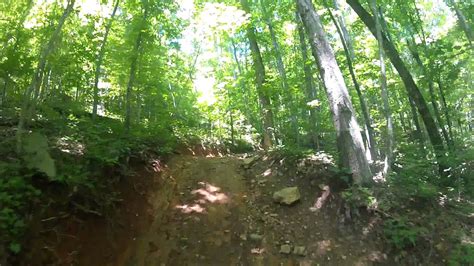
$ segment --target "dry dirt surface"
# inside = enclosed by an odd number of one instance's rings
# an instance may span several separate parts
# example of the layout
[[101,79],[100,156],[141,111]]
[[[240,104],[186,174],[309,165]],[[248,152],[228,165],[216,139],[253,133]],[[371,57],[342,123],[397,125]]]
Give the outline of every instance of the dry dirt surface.
[[[152,221],[129,241],[125,250],[112,261],[109,265],[266,265],[372,265],[380,263],[388,263],[387,257],[383,252],[377,228],[378,219],[369,215],[363,215],[349,222],[343,216],[340,199],[331,193],[331,189],[327,182],[328,175],[323,175],[327,168],[322,161],[320,173],[300,173],[295,169],[284,167],[282,161],[263,155],[245,159],[241,156],[206,157],[202,156],[178,155],[169,160],[167,169],[162,173],[161,177],[166,185],[148,195],[148,211]],[[273,202],[272,195],[275,191],[290,186],[297,186],[301,193],[301,200],[290,206],[283,206]]]

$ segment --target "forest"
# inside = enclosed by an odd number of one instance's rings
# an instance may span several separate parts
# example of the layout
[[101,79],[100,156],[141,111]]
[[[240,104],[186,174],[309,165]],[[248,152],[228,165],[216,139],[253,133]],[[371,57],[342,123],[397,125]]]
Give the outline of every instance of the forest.
[[468,0],[33,0],[0,0],[0,193],[0,265],[474,265],[474,2]]

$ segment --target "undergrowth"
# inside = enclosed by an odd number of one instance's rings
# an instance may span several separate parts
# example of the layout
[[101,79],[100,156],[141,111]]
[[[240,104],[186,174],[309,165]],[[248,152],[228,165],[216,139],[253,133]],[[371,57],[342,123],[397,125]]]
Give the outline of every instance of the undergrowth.
[[[38,116],[30,125],[30,130],[23,137],[22,153],[17,155],[15,137],[8,127],[0,128],[2,139],[0,153],[0,257],[21,253],[26,240],[24,237],[35,216],[49,213],[53,208],[68,212],[82,213],[86,215],[106,216],[107,212],[116,204],[119,197],[111,186],[129,174],[129,164],[131,160],[143,160],[150,156],[164,155],[172,151],[178,141],[170,128],[156,127],[152,128],[142,125],[134,127],[127,135],[124,131],[122,121],[98,116],[94,122],[89,113],[67,108],[42,107]],[[1,120],[15,120],[15,114],[12,110],[12,117],[6,117],[4,112]]]

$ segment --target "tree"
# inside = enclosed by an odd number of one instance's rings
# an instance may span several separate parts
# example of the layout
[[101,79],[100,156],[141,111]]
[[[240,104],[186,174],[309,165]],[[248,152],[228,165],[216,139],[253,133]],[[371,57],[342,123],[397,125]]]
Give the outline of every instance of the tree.
[[21,152],[21,143],[23,131],[29,120],[30,116],[34,112],[36,100],[36,98],[31,98],[35,95],[38,95],[38,91],[41,85],[48,57],[54,50],[56,42],[60,35],[65,22],[73,10],[75,0],[69,0],[66,7],[63,12],[62,16],[60,18],[56,27],[49,40],[42,49],[38,61],[38,63],[33,76],[30,84],[26,90],[24,96],[23,103],[19,120],[17,132],[17,152]]
[[143,35],[146,28],[147,19],[148,15],[148,0],[142,0],[142,18],[138,26],[138,32],[132,52],[131,57],[130,72],[127,86],[126,97],[126,107],[125,124],[125,128],[128,133],[130,131],[131,119],[131,104],[132,92],[137,72],[137,66],[142,44]]
[[265,6],[266,4],[264,0],[261,0],[262,11],[264,18],[269,30],[270,35],[277,67],[278,72],[281,78],[282,86],[286,97],[285,101],[287,105],[290,110],[290,117],[292,132],[292,134],[295,139],[297,144],[299,141],[299,130],[298,128],[296,111],[294,105],[294,100],[290,88],[287,77],[285,66],[283,62],[280,45],[279,45],[271,17],[267,12]]
[[356,120],[355,113],[344,79],[338,65],[334,54],[327,39],[319,17],[314,8],[313,4],[308,0],[297,0],[297,8],[309,37],[312,51],[318,65],[320,74],[326,88],[333,121],[337,135],[337,142],[341,163],[345,167],[351,170],[354,182],[358,184],[366,184],[370,182],[371,174],[368,162],[366,157],[359,125]]
[[[345,24],[341,23],[342,19],[339,19],[339,23],[335,18],[328,6],[327,6],[329,13],[331,19],[335,25],[342,43],[349,71],[353,84],[358,96],[360,105],[366,128],[367,134],[368,144],[367,144],[372,160],[376,160],[378,156],[376,145],[375,138],[374,130],[371,121],[372,121],[365,97],[362,93],[353,65],[353,57],[350,51],[352,46],[347,29],[345,29]],[[346,34],[343,33],[346,32]]]
[[371,0],[370,5],[375,18],[376,33],[376,37],[378,42],[379,51],[380,73],[381,92],[383,104],[383,108],[385,116],[387,129],[386,142],[385,158],[384,163],[383,173],[386,177],[390,169],[392,163],[394,135],[393,130],[392,117],[389,102],[389,98],[387,86],[387,80],[384,57],[383,43],[382,32],[382,28],[379,16],[377,7],[376,0]]
[[[262,58],[253,27],[249,24],[247,28],[247,37],[249,42],[254,65],[256,86],[259,101],[262,115],[263,119],[263,138],[262,143],[265,150],[269,149],[272,145],[273,133],[273,125],[272,118],[273,120],[273,115],[270,104],[270,99],[266,92],[264,88],[265,78],[265,69]],[[247,0],[241,0],[241,4],[244,10],[248,13],[250,13],[250,8],[248,4]]]
[[97,114],[97,109],[99,101],[99,90],[98,85],[100,77],[101,69],[101,67],[105,53],[105,49],[106,47],[107,41],[111,27],[120,2],[120,0],[116,0],[114,6],[112,13],[108,21],[105,29],[105,33],[101,43],[100,49],[97,58],[95,66],[95,72],[93,92],[93,108],[92,115],[94,119]]
[[[317,96],[317,90],[313,80],[311,67],[311,62],[308,58],[308,52],[305,35],[300,15],[296,12],[297,27],[299,39],[301,54],[303,62],[304,80],[305,89],[306,95],[306,100],[310,103],[316,100]],[[317,114],[319,107],[310,104],[309,116],[310,130],[311,140],[314,147],[318,150],[320,149],[320,146],[318,134],[319,134]]]
[[[414,80],[411,74],[405,65],[394,45],[389,40],[383,32],[382,34],[383,46],[387,55],[398,72],[405,86],[409,97],[414,103],[417,109],[420,114],[426,128],[431,144],[432,144],[438,161],[440,173],[446,173],[444,171],[447,167],[444,162],[445,152],[443,141],[438,131],[435,121],[432,116],[425,100]],[[374,19],[362,6],[357,0],[347,0],[347,2],[358,15],[374,36],[377,36],[376,24]]]

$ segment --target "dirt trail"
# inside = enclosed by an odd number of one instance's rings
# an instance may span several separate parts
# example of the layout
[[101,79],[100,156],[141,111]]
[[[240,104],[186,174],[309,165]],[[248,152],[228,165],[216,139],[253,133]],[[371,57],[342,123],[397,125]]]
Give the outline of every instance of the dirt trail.
[[[172,179],[176,184],[174,195],[169,202],[169,206],[162,205],[164,195],[157,194],[153,200],[157,214],[149,229],[135,240],[128,250],[121,264],[126,265],[187,265],[191,264],[222,265],[237,264],[242,258],[242,248],[239,237],[244,226],[239,222],[239,214],[245,213],[246,183],[240,169],[240,159],[233,157],[210,158],[187,156],[177,156],[169,162],[169,171],[162,177]],[[160,207],[168,208],[164,214]]]
[[[243,169],[243,159],[236,156],[218,157],[209,158],[180,155],[171,159],[162,177],[165,185],[148,197],[148,201],[152,207],[148,212],[152,218],[151,225],[130,241],[125,252],[120,254],[114,265],[138,266],[147,265],[317,265],[370,265],[384,260],[385,255],[381,253],[374,233],[370,231],[370,225],[377,220],[358,218],[361,224],[344,225],[340,223],[338,200],[331,195],[323,208],[317,212],[310,211],[317,196],[325,193],[319,189],[326,180],[321,177],[311,179],[306,176],[297,176],[292,169],[287,169],[287,173],[282,173],[273,159],[260,160],[247,170]],[[301,201],[292,207],[278,205],[272,202],[272,192],[281,187],[298,186],[301,192]],[[305,250],[304,254],[297,254],[295,250],[290,254],[281,254],[281,245],[290,245],[292,249],[302,246]]]

